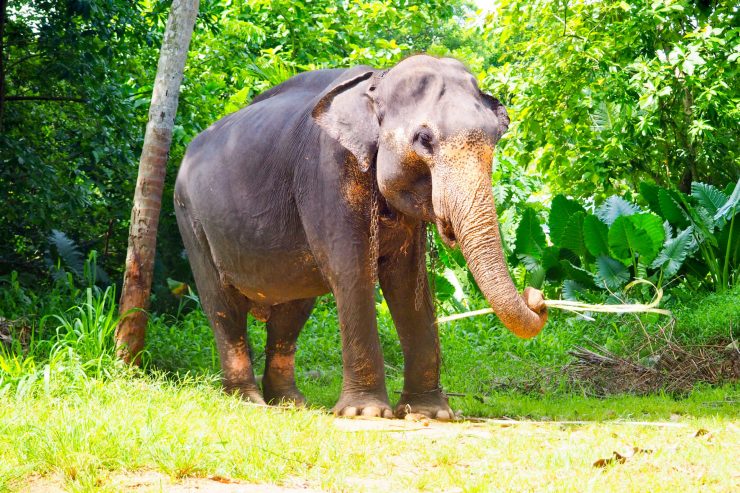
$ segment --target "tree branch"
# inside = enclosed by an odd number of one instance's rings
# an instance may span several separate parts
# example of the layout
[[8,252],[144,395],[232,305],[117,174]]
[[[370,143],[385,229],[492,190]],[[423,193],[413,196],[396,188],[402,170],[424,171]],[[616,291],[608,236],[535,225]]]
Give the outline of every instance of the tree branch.
[[6,70],[8,70],[27,61],[28,60],[33,58],[42,56],[42,54],[40,53],[33,53],[20,58],[16,60],[12,63],[7,64],[6,66]]
[[65,102],[86,103],[90,102],[88,100],[83,98],[67,97],[41,96],[7,96],[4,101],[50,101]]

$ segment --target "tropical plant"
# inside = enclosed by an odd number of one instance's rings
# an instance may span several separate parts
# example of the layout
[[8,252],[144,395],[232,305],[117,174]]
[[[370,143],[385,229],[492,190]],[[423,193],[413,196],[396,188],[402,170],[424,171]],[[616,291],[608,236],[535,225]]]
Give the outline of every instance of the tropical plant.
[[536,212],[532,209],[525,210],[516,231],[515,257],[524,265],[529,275],[528,283],[540,288],[544,281],[568,282],[563,292],[567,295],[580,288],[618,289],[634,278],[649,279],[659,287],[680,273],[698,284],[702,284],[721,292],[737,283],[740,266],[740,237],[734,225],[740,209],[740,180],[736,185],[726,193],[711,185],[694,182],[690,195],[646,183],[641,185],[641,196],[651,210],[646,211],[618,196],[611,196],[591,214],[576,201],[559,194],[553,199],[546,234]]

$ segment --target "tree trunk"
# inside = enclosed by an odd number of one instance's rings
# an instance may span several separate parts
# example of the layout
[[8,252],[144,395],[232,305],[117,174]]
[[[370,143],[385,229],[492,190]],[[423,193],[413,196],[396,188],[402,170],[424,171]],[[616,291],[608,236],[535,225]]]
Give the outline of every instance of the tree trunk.
[[116,331],[116,342],[119,357],[130,363],[139,361],[139,355],[143,348],[152,280],[156,246],[156,239],[166,167],[172,138],[172,133],[186,58],[198,10],[199,0],[173,0],[160,54],[141,157],[132,210],[125,273],[120,303],[121,320]]

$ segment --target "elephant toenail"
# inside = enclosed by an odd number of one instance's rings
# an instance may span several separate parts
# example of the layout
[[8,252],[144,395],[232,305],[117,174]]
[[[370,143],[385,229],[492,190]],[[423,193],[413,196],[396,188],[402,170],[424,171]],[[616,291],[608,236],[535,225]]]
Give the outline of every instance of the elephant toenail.
[[364,408],[361,413],[362,416],[371,417],[379,417],[381,412],[379,407],[374,406],[370,406],[365,408]]

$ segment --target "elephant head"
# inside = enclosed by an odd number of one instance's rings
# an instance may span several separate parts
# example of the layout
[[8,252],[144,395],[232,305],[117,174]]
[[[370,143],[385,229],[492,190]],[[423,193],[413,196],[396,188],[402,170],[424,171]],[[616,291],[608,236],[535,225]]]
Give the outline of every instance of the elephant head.
[[518,336],[528,338],[540,332],[548,317],[541,292],[527,287],[522,297],[518,294],[509,274],[500,239],[498,221],[490,180],[492,157],[495,145],[508,127],[509,119],[506,110],[498,100],[481,92],[473,75],[457,60],[419,55],[405,59],[385,73],[361,66],[353,69],[346,79],[324,93],[313,111],[313,117],[321,127],[354,155],[361,169],[367,171],[375,161],[379,189],[386,201],[403,214],[436,224],[443,241],[450,246],[459,245],[472,273],[490,305],[506,327]]

